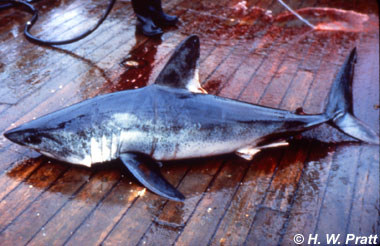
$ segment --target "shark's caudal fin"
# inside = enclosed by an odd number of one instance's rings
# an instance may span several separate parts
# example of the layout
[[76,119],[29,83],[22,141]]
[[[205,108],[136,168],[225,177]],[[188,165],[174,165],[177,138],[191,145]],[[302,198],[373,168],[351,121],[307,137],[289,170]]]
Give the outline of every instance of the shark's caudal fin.
[[161,72],[156,79],[155,84],[167,86],[169,87],[186,89],[193,92],[202,93],[207,93],[201,86],[199,82],[198,67],[198,62],[200,54],[200,45],[199,38],[195,35],[191,35],[181,42],[177,47],[167,63]]
[[329,94],[327,107],[324,114],[330,119],[330,124],[337,128],[346,134],[358,140],[372,144],[379,144],[379,136],[371,129],[353,115],[352,96],[352,83],[355,63],[356,61],[356,48],[354,48],[344,63],[337,76],[333,84]]

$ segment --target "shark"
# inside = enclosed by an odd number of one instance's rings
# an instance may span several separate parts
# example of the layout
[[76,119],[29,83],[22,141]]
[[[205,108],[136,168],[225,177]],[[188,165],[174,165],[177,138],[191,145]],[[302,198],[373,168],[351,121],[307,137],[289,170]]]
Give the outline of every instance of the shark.
[[161,162],[165,161],[207,157],[229,153],[235,153],[246,160],[252,160],[255,154],[266,148],[288,145],[291,137],[325,123],[333,126],[342,132],[363,143],[379,145],[379,135],[353,114],[352,97],[352,84],[354,68],[357,56],[355,48],[351,51],[334,80],[327,99],[327,106],[322,114],[308,114],[267,107],[208,94],[200,85],[199,74],[200,41],[196,35],[190,35],[179,44],[153,84],[138,89],[128,90],[97,96],[51,113],[21,125],[4,133],[5,137],[16,143],[33,149],[48,157],[69,163],[88,166],[98,163],[107,163],[118,158],[141,184],[153,192],[165,198],[181,202],[186,198],[163,177],[160,171]]

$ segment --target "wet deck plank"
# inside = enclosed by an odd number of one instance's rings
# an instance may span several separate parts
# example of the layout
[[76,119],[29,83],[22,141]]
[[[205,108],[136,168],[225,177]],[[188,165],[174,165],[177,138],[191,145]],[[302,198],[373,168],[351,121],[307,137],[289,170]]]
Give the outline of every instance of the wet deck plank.
[[[201,160],[190,160],[164,166],[162,173],[188,197],[184,203],[167,201],[147,191],[141,196],[143,188],[117,161],[104,168],[96,167],[90,169],[72,166],[43,157],[28,149],[14,145],[0,136],[0,240],[2,245],[100,245],[262,245],[292,245],[294,234],[301,234],[352,233],[363,235],[379,234],[379,147],[354,143],[330,127],[319,127],[299,140],[295,140],[290,147],[266,150],[260,153],[249,163],[231,155]],[[196,33],[201,39],[200,80],[210,93],[263,105],[291,110],[301,107],[310,114],[323,112],[326,97],[334,77],[348,52],[355,45],[358,49],[358,59],[354,81],[354,110],[358,117],[379,132],[379,46],[378,7],[375,0],[364,4],[360,1],[287,1],[294,9],[323,7],[352,10],[348,12],[332,10],[321,17],[325,21],[331,20],[331,16],[346,21],[355,19],[347,31],[313,31],[286,15],[283,7],[275,1],[255,0],[247,1],[247,9],[242,8],[238,1],[196,1],[164,0],[164,6],[170,13],[179,15],[182,21],[177,28],[169,28],[161,39],[148,39],[135,31],[135,21],[129,1],[118,1],[110,16],[94,34],[76,43],[56,48],[39,47],[26,41],[22,34],[22,24],[29,19],[30,15],[11,9],[0,12],[0,52],[0,79],[2,86],[0,93],[0,132],[44,114],[96,95],[144,86],[153,82],[176,45],[189,34]],[[39,23],[32,31],[46,38],[66,38],[74,28],[78,32],[91,26],[104,9],[105,1],[95,1],[88,5],[73,1],[56,1],[44,7],[44,0],[35,5],[42,9]],[[133,69],[120,64],[128,58],[139,62],[144,65]],[[366,22],[360,23],[361,18],[368,18]],[[318,140],[304,139],[311,136]]]

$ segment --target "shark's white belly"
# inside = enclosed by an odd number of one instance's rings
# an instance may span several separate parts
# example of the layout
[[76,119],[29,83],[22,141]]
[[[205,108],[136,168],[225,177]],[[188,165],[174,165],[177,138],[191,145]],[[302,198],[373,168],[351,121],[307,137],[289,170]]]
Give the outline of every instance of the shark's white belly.
[[157,134],[155,142],[153,146],[152,157],[157,160],[172,160],[203,157],[218,155],[235,152],[235,151],[252,143],[252,139],[249,135],[236,137],[234,130],[231,129],[231,134],[227,136],[222,134],[216,129],[214,135],[212,131],[202,132],[202,130],[195,128],[192,129],[188,128],[184,128],[175,134]]

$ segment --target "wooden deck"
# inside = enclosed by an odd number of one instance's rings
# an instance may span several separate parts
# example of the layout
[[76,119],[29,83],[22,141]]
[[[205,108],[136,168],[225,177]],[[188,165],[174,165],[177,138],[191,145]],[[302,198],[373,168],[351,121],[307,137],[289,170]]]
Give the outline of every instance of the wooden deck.
[[[249,163],[233,155],[168,163],[162,169],[163,175],[187,197],[184,203],[168,201],[146,190],[116,161],[106,166],[89,168],[73,166],[44,157],[33,151],[7,141],[2,135],[5,130],[52,111],[100,94],[140,87],[153,82],[176,45],[189,34],[199,34],[201,41],[200,79],[209,93],[273,107],[291,110],[301,107],[308,113],[319,113],[323,111],[327,95],[334,77],[350,49],[357,46],[358,54],[354,82],[354,112],[359,117],[379,133],[379,9],[376,1],[343,0],[329,1],[321,0],[285,1],[313,23],[336,28],[333,30],[312,30],[294,18],[275,0],[248,0],[245,8],[240,1],[188,0],[164,0],[164,9],[181,17],[181,23],[175,28],[168,28],[161,39],[148,39],[135,31],[135,19],[129,0],[118,0],[109,17],[97,31],[79,42],[54,48],[37,46],[27,41],[21,33],[30,14],[12,8],[0,12],[0,245],[247,245],[293,245],[294,234],[304,234],[307,243],[308,234],[318,234],[322,245],[326,244],[325,234],[341,234],[341,239],[350,232],[358,236],[380,235],[380,220],[379,147],[358,143],[329,126],[322,126],[292,141],[290,147],[264,150]],[[91,26],[106,7],[107,0],[59,0],[51,1],[43,0],[34,4],[40,11],[40,19],[32,30],[37,35],[46,39],[65,39]]]

